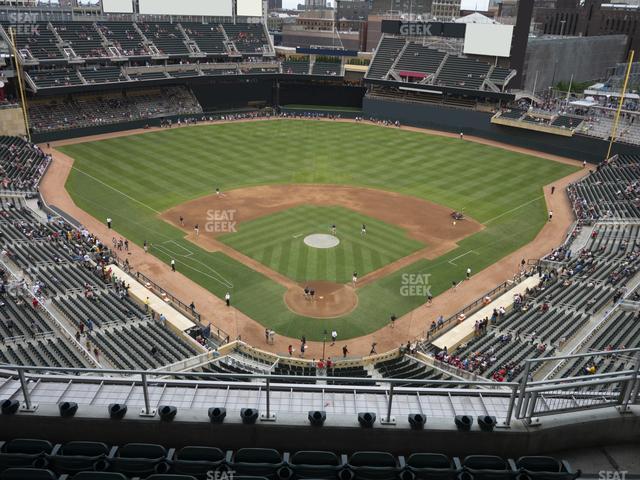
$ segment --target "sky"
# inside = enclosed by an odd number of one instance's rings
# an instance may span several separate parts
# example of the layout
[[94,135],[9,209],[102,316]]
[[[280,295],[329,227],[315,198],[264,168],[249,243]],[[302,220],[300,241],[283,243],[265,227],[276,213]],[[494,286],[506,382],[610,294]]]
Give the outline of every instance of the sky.
[[[296,9],[298,4],[304,4],[304,0],[282,0],[283,8],[294,9]],[[328,4],[332,4],[334,2],[328,1]]]

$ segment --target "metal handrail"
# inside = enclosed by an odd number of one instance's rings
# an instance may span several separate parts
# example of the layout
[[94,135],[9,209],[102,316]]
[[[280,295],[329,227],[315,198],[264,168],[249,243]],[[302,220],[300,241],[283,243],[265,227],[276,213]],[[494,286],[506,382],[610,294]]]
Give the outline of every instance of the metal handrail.
[[[143,282],[148,283],[155,289],[167,295],[172,303],[188,314],[200,328],[205,328],[205,326],[202,322],[202,315],[195,310],[193,310],[185,303],[170,293],[164,288],[139,271],[136,271],[133,275]],[[226,343],[227,339],[231,338],[228,333],[219,327],[211,323],[211,335],[216,336],[220,343]]]

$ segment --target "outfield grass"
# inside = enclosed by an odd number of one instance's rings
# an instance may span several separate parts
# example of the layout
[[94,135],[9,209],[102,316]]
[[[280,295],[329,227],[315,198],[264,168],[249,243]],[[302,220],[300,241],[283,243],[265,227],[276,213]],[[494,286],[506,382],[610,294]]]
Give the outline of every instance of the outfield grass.
[[[462,140],[364,124],[295,120],[271,120],[173,129],[62,147],[62,151],[75,158],[76,162],[67,183],[68,190],[78,205],[102,221],[108,216],[113,217],[115,230],[140,245],[145,239],[166,249],[152,252],[167,263],[175,255],[182,272],[221,298],[232,283],[234,304],[245,313],[280,334],[298,337],[304,334],[311,340],[321,339],[324,329],[337,329],[341,339],[363,335],[385,325],[391,311],[400,315],[423,303],[423,297],[400,296],[403,273],[431,273],[431,293],[436,295],[447,289],[452,280],[462,279],[467,266],[477,272],[532,240],[547,219],[542,186],[576,171],[575,167]],[[458,248],[435,260],[421,260],[394,274],[360,288],[358,309],[343,318],[322,320],[301,317],[288,310],[282,299],[284,289],[273,281],[220,253],[209,253],[184,239],[184,233],[158,217],[159,213],[182,202],[210,194],[216,185],[226,191],[237,187],[288,183],[322,183],[345,184],[390,190],[427,199],[466,213],[487,226],[484,230],[461,241]],[[186,250],[194,253],[187,257],[181,256]]]
[[[408,237],[405,230],[342,207],[323,207],[306,205],[293,208],[240,224],[236,233],[228,233],[219,237],[222,242],[292,279],[297,281],[324,280],[340,283],[348,283],[356,271],[360,277],[427,246],[422,243]],[[328,249],[319,249],[306,246],[303,241],[305,236],[314,233],[329,233],[329,227],[334,224],[338,227],[336,234],[340,241],[339,246]],[[361,224],[367,225],[367,235],[361,235]]]

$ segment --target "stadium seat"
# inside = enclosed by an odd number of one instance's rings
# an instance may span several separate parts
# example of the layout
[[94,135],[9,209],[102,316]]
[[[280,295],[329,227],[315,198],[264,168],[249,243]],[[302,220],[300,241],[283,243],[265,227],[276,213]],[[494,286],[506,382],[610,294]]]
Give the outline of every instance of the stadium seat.
[[333,452],[321,451],[300,451],[292,454],[289,461],[289,465],[294,473],[295,478],[307,479],[318,478],[335,478],[340,470],[344,467],[345,461]]
[[176,474],[201,476],[210,471],[214,471],[222,467],[225,461],[225,454],[222,450],[213,447],[195,446],[187,446],[177,451],[171,463],[171,472]]
[[283,459],[279,452],[274,449],[260,448],[242,448],[237,451],[230,466],[238,475],[249,475],[264,476],[268,478],[274,478],[277,472],[284,464]]
[[[363,452],[355,452],[349,459],[347,468],[355,474],[356,478],[364,478],[372,480],[392,480],[396,478],[400,470],[396,459],[391,453],[385,452],[375,452],[365,451]],[[342,478],[345,474],[341,474]]]
[[124,474],[115,472],[99,472],[88,471],[84,472],[81,472],[71,477],[71,480],[128,480]]
[[193,476],[189,475],[169,474],[154,474],[149,476],[144,480],[197,480],[197,478]]
[[472,455],[466,457],[463,462],[463,468],[465,473],[470,474],[474,480],[501,480],[515,477],[516,473],[515,466],[511,460],[505,460],[501,457],[490,455]]
[[69,474],[92,470],[101,466],[106,467],[106,462],[99,461],[112,457],[116,449],[110,450],[106,444],[98,442],[72,441],[61,446],[55,455],[47,455],[47,459],[49,464],[52,469],[59,473],[65,473]]
[[47,462],[45,455],[55,453],[54,447],[49,441],[36,439],[15,439],[5,443],[0,446],[0,471],[14,467],[42,467],[46,466]]
[[557,479],[562,480],[570,480],[578,477],[580,472],[573,472],[570,466],[567,462],[558,460],[552,457],[544,456],[525,456],[519,458],[516,462],[516,468],[522,473],[533,479],[538,479],[553,480]]
[[132,443],[123,446],[114,457],[107,460],[109,471],[122,473],[129,476],[147,476],[156,473],[165,473],[169,468],[167,461],[170,460],[173,454],[173,450],[167,451],[163,446],[154,444]]
[[57,480],[58,476],[52,471],[48,470],[33,468],[10,468],[3,471],[0,475],[0,480]]
[[[406,465],[403,474],[409,472],[406,478],[425,479],[451,479],[456,477],[460,471],[452,460],[445,455],[441,454],[427,453],[413,453],[406,460]],[[406,477],[402,474],[403,479]]]

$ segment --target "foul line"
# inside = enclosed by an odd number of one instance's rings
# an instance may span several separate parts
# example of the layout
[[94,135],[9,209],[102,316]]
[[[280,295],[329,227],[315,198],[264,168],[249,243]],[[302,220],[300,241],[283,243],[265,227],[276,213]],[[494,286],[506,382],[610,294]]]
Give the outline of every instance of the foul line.
[[154,209],[148,205],[138,200],[123,192],[108,184],[88,173],[81,170],[75,167],[70,167],[74,170],[87,176],[97,182],[108,188],[109,188],[127,198],[133,201],[150,210],[159,215],[162,213]]
[[[187,252],[189,252],[185,255],[178,255],[177,253],[173,252],[174,253],[179,256],[186,257],[191,257],[194,253],[194,252],[187,248],[179,244],[174,240],[166,240],[168,241],[161,242],[159,245],[173,244],[175,246],[182,249]],[[169,250],[165,247],[162,247],[167,250]]]
[[[190,265],[188,263],[182,262],[184,266],[209,278],[230,289],[234,288],[234,284],[220,274],[214,269],[197,259],[192,259],[197,263],[214,273],[214,275],[209,274]],[[185,247],[179,245],[172,240],[163,243],[173,243],[189,253],[186,255],[179,254],[166,247],[162,246],[164,244],[160,244],[152,247],[163,252],[170,257],[177,257],[190,258],[194,253]]]
[[470,253],[472,253],[476,255],[479,255],[479,253],[478,253],[473,250],[470,250],[449,260],[448,263],[449,263],[454,266],[458,266],[453,261],[463,257]]
[[512,209],[505,212],[484,222],[485,225],[490,223],[504,216],[520,209],[542,198],[544,198],[544,195],[541,195]]

